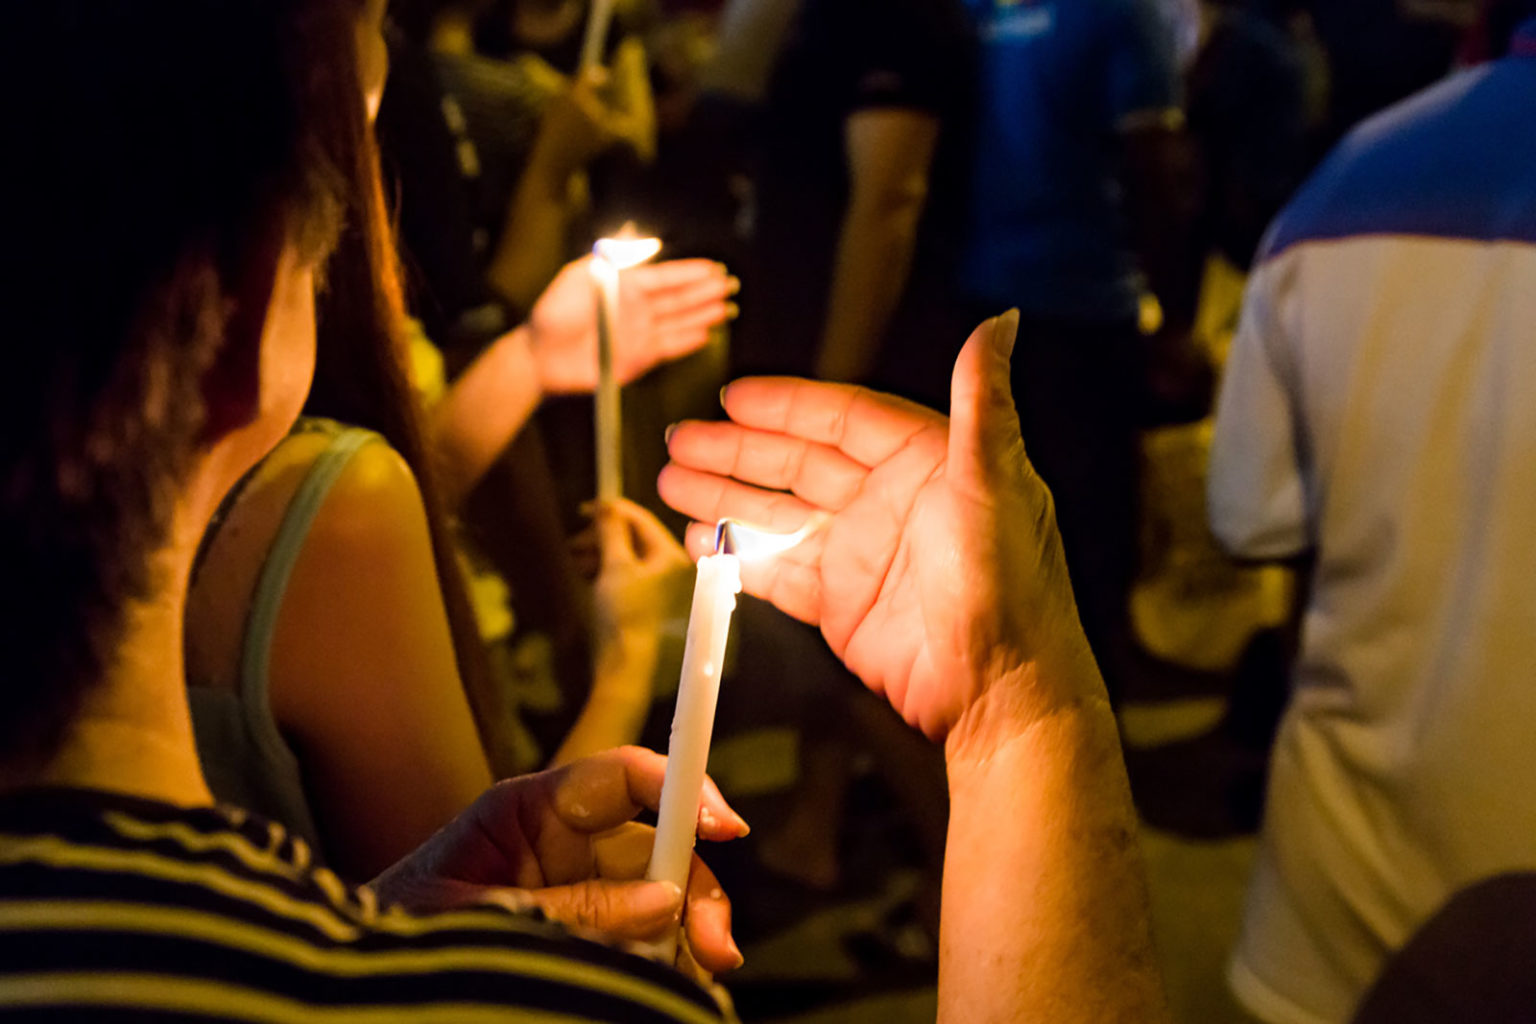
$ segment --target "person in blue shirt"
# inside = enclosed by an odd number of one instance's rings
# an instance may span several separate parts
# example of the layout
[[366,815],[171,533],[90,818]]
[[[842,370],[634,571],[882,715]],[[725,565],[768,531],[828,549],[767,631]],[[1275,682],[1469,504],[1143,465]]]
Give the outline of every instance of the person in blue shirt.
[[1162,303],[1165,327],[1150,351],[1178,352],[1192,317],[1197,283],[1191,227],[1196,200],[1189,143],[1183,128],[1174,40],[1151,0],[1106,0],[1090,4],[1047,0],[968,0],[981,49],[980,91],[967,240],[959,269],[959,288],[982,312],[1017,306],[1023,315],[1013,366],[1014,392],[1030,457],[1052,489],[1085,627],[1115,692],[1115,653],[1125,618],[1125,597],[1136,566],[1137,432],[1146,393],[1149,349],[1139,330],[1140,296],[1148,287]]

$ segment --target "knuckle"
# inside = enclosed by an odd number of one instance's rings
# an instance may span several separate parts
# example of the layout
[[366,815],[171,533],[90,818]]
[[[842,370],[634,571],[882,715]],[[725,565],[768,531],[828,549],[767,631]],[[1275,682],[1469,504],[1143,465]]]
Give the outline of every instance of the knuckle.
[[596,927],[612,919],[615,904],[612,893],[605,888],[592,883],[584,883],[578,887],[575,901],[576,905],[576,913],[581,923]]

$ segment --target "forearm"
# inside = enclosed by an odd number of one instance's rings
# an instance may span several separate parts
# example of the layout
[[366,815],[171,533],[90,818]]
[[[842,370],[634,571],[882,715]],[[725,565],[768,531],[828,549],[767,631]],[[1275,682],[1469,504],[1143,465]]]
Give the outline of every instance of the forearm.
[[1091,698],[1015,726],[1005,700],[988,696],[966,715],[981,724],[962,724],[948,744],[951,810],[943,888],[939,997],[941,1022],[1047,1020],[1063,1024],[1120,1021],[1155,1024],[1168,1019],[1150,936],[1145,880],[1136,837],[1136,824],[1113,715],[1103,698]]
[[536,410],[542,398],[539,373],[530,346],[528,327],[522,326],[496,340],[453,383],[440,403],[431,412],[431,434],[440,467],[445,500],[455,508],[472,490]]
[[638,39],[630,38],[621,43],[615,56],[613,72],[618,110],[622,112],[614,121],[615,132],[632,150],[641,163],[648,165],[655,160],[657,145],[657,123],[654,99],[650,83],[649,60],[643,45]]
[[651,704],[653,678],[659,659],[660,639],[652,635],[626,638],[602,645],[594,660],[593,687],[577,720],[552,759],[551,768],[606,750],[634,743],[640,734]]
[[582,190],[575,186],[575,169],[563,167],[542,142],[535,145],[534,152],[509,205],[499,243],[487,273],[487,279],[494,291],[514,308],[526,313],[565,262],[568,229],[580,206]]
[[892,205],[855,199],[845,215],[837,249],[827,318],[815,374],[825,380],[856,381],[866,378],[873,368],[882,339],[903,292],[910,273],[923,203],[919,200]]

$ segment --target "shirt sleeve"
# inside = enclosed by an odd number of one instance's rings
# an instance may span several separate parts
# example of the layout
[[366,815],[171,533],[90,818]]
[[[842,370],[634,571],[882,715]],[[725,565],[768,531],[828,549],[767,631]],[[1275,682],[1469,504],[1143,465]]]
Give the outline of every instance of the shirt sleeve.
[[1277,282],[1273,265],[1261,268],[1251,280],[1237,337],[1225,368],[1218,404],[1207,482],[1208,511],[1212,532],[1227,550],[1238,557],[1269,560],[1293,557],[1311,548],[1306,487],[1293,382],[1278,355],[1285,343],[1275,311]]
[[1181,102],[1175,42],[1170,26],[1161,18],[1150,0],[1124,0],[1105,9],[1110,20],[1107,31],[1108,95],[1112,120],[1117,126],[1135,115],[1177,109]]

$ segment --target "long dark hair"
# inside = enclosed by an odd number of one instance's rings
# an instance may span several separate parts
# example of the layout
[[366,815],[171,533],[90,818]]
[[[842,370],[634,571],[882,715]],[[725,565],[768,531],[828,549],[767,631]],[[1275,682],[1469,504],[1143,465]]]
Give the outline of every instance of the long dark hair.
[[208,423],[203,379],[229,338],[244,281],[276,243],[292,240],[310,263],[324,258],[342,200],[338,147],[324,127],[356,92],[353,20],[336,0],[49,0],[6,5],[0,29],[0,112],[9,151],[7,199],[1,221],[0,294],[7,312],[6,372],[0,383],[0,639],[6,662],[0,677],[0,763],[30,769],[53,758],[90,690],[118,657],[130,606],[165,587],[153,556],[167,542],[174,506]]
[[513,712],[495,686],[453,539],[453,526],[436,482],[438,474],[424,428],[421,408],[407,375],[409,338],[395,240],[381,186],[378,151],[371,131],[352,117],[354,164],[348,170],[354,200],[320,299],[316,372],[306,412],[377,431],[403,456],[415,474],[425,505],[439,581],[448,615],[460,677],[488,758],[499,774],[512,772],[505,731]]

